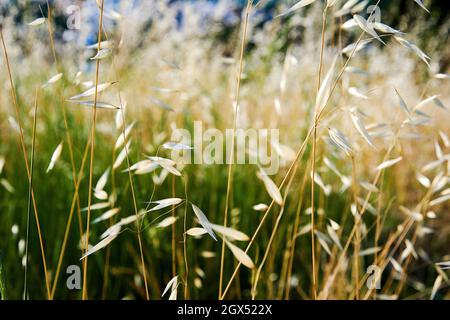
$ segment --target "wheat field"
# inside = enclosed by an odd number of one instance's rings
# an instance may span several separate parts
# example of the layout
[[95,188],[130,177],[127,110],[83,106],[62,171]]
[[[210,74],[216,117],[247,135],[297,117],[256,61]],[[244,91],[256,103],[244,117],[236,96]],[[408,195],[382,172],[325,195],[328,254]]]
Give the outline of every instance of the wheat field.
[[[365,1],[353,0],[249,1],[239,6],[233,1],[189,1],[185,2],[88,0],[71,7],[71,1],[36,1],[16,8],[7,6],[1,19],[0,98],[0,290],[1,299],[399,299],[449,299],[450,237],[450,128],[449,21],[435,23],[432,1],[409,0],[402,9],[393,1]],[[246,129],[267,137],[266,150],[242,130]],[[198,127],[216,137],[199,144]],[[181,131],[192,139],[175,139]],[[262,9],[271,2],[270,16]],[[260,162],[265,151],[269,162]],[[396,22],[392,27],[383,18]]]

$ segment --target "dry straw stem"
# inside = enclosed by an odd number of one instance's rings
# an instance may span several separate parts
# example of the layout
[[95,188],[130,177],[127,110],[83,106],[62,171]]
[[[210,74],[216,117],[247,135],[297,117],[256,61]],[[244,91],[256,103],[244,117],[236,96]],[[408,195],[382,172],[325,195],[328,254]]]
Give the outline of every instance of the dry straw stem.
[[[89,248],[89,237],[90,219],[92,195],[93,166],[94,164],[95,136],[96,121],[97,107],[98,91],[99,77],[99,72],[100,60],[96,60],[95,88],[94,101],[92,116],[91,140],[90,159],[89,183],[88,192],[88,204],[86,224],[86,238],[84,239],[85,249],[85,255]],[[87,299],[87,278],[88,256],[83,261],[83,280],[82,299],[85,300]],[[104,0],[101,0],[100,11],[100,16],[98,32],[98,45],[97,52],[100,51],[102,31],[103,12]]]
[[[12,73],[7,50],[3,35],[3,30],[0,24],[0,33],[8,75],[11,89],[11,93],[16,116],[17,122],[19,126],[19,143],[21,147],[27,173],[28,181],[31,184],[31,174],[29,165],[28,160],[28,156],[24,140],[23,129],[22,130],[21,119],[19,113],[19,108],[17,100],[16,91],[12,76]],[[35,199],[34,192],[33,188],[31,188],[31,195],[35,217],[40,247],[45,279],[47,294],[47,298],[51,297],[50,296],[50,288],[49,279],[46,262],[45,253],[41,229],[39,220],[39,216]]]
[[[224,217],[224,221],[223,225],[227,228],[230,196],[231,191],[232,179],[232,172],[234,160],[235,136],[238,115],[241,81],[243,68],[244,52],[246,40],[249,17],[253,4],[253,0],[248,0],[245,12],[244,24],[243,29],[241,41],[240,51],[239,66],[238,71],[236,77],[236,89],[234,110],[232,135],[231,148],[228,170],[227,179],[227,188],[225,202]],[[221,298],[222,294],[224,266],[225,252],[225,242],[222,237],[221,260],[220,264],[219,287],[219,292],[218,297]]]

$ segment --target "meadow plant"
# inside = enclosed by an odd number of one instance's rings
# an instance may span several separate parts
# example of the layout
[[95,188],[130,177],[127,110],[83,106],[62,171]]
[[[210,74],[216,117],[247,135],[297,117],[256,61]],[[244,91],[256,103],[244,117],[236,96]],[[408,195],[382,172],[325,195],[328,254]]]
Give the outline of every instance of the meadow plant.
[[[0,297],[18,299],[243,299],[449,299],[449,250],[450,151],[448,45],[448,22],[436,27],[434,36],[421,37],[434,15],[425,1],[410,1],[395,28],[384,21],[385,13],[396,2],[348,0],[317,0],[279,1],[267,19],[263,1],[249,1],[242,7],[230,1],[136,1],[88,0],[75,7],[71,1],[31,2],[23,13],[10,6],[1,20],[0,170]],[[80,289],[66,287],[68,276],[79,276]],[[411,27],[404,21],[412,11],[418,17]],[[204,133],[195,134],[199,124]]]

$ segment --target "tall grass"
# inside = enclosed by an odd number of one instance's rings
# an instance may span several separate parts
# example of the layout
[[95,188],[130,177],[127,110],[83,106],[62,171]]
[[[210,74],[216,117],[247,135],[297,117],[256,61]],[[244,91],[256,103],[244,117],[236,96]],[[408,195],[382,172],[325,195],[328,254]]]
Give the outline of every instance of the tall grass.
[[0,298],[1,300],[5,300],[7,299],[5,283],[4,274],[3,263],[0,257]]
[[[221,23],[220,17],[229,17],[226,0],[211,8],[206,2],[174,4],[146,1],[134,7],[123,4],[113,9],[109,1],[90,2],[83,13],[96,17],[93,50],[83,44],[90,26],[83,22],[80,30],[66,30],[63,38],[58,23],[65,9],[47,2],[44,23],[27,24],[37,17],[24,12],[25,23],[17,23],[11,15],[4,18],[1,33],[2,43],[0,111],[0,238],[0,296],[6,298],[57,299],[195,299],[200,298],[277,299],[448,299],[448,273],[450,152],[448,44],[447,23],[437,28],[435,37],[422,36],[430,15],[412,1],[399,18],[398,32],[378,20],[377,10],[357,2],[317,0],[290,12],[288,3],[281,2],[270,21],[258,21],[262,2],[249,1],[232,22]],[[171,161],[170,137],[176,128],[185,128],[194,135],[194,120],[209,129],[279,128],[280,144],[273,142],[269,150],[281,158],[278,173],[265,177],[258,166],[229,161],[225,164],[185,164]],[[67,289],[67,266],[78,265],[82,271],[80,291]],[[45,172],[61,140],[64,147],[52,170]],[[416,24],[406,25],[406,15],[416,9]],[[237,142],[233,134],[229,159],[235,160]],[[380,274],[367,271],[375,266]],[[51,77],[62,72],[60,80]],[[91,60],[97,54],[106,57]]]

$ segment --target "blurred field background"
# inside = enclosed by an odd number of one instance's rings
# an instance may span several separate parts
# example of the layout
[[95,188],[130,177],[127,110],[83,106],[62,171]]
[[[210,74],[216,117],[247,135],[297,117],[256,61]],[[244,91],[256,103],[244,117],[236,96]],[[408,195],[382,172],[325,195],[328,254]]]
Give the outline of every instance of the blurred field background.
[[[104,1],[101,39],[109,50],[103,59],[91,60],[97,53],[100,9],[96,1],[0,1],[3,44],[0,65],[0,289],[2,299],[23,299],[25,278],[27,218],[30,213],[26,296],[32,299],[165,299],[169,298],[188,299],[448,299],[450,247],[450,121],[450,64],[449,19],[445,1],[422,1],[428,12],[414,1],[379,1],[383,26],[376,29],[385,45],[350,21],[354,13],[367,19],[376,1],[329,1],[330,7],[320,0],[280,17],[298,1],[263,1],[247,6],[247,1]],[[233,165],[230,178],[228,165],[175,165],[181,177],[149,160],[146,156],[170,157],[170,151],[164,148],[175,128],[193,129],[193,121],[202,121],[204,128],[232,129],[236,91],[238,95],[237,128],[279,128],[281,144],[271,146],[281,159],[280,171],[269,178],[281,188],[282,206],[258,175],[257,165]],[[89,255],[84,289],[68,290],[66,268],[70,265],[82,265],[90,193],[92,204],[107,203],[100,209],[90,208],[89,245],[99,243],[103,232],[125,218],[139,215],[138,223],[126,224],[107,246]],[[108,102],[122,110],[97,108],[92,180],[90,188],[90,141],[94,108],[67,99],[95,87],[98,68],[98,84],[112,83],[98,94],[98,102]],[[201,209],[212,224],[223,225],[226,210],[228,226],[245,234],[216,231],[217,242],[208,235],[192,236],[184,232],[200,225],[191,203]],[[313,140],[310,132],[317,110],[318,74],[331,92]],[[21,130],[30,165],[34,148],[32,184],[36,208],[30,202],[30,186],[20,140]],[[67,28],[68,7],[75,4],[81,8],[80,30]],[[372,290],[366,286],[369,265],[381,267],[380,289]],[[149,207],[147,202],[169,198],[184,199],[175,205],[142,214]],[[226,244],[222,266],[222,237],[248,253],[232,251]],[[108,210],[112,216],[97,223],[92,222]],[[58,144],[61,154],[47,171]],[[253,269],[238,263],[250,258]],[[81,98],[94,103],[94,94]],[[125,133],[127,143],[116,142]],[[144,167],[140,173],[133,165],[137,163]],[[160,296],[173,277],[166,295]],[[315,172],[315,183],[311,183],[311,171]],[[40,244],[36,211],[42,240]],[[45,21],[31,22],[45,16]]]

